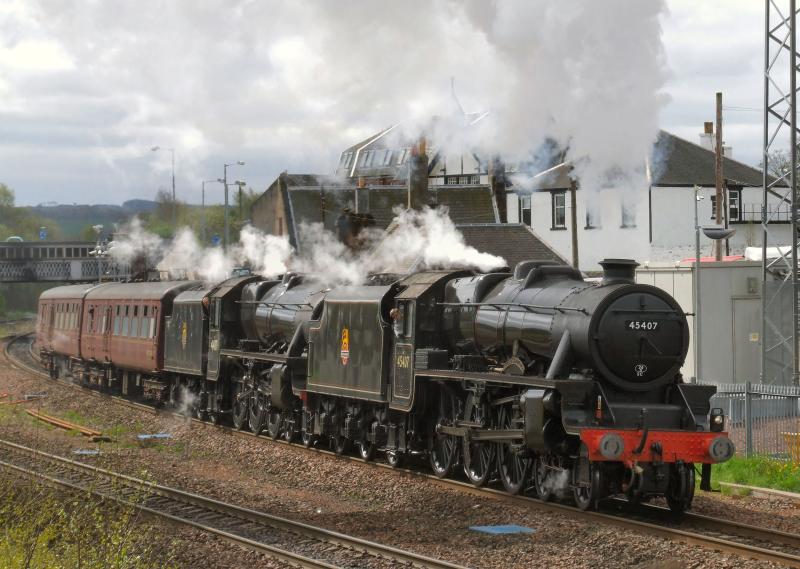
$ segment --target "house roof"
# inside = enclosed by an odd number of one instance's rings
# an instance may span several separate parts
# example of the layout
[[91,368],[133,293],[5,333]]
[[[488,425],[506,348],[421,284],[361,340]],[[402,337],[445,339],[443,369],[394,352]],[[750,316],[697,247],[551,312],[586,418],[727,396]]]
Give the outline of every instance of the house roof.
[[568,263],[533,232],[531,228],[524,224],[508,224],[491,223],[487,224],[463,224],[455,226],[462,234],[467,245],[471,246],[480,251],[504,258],[510,268],[514,268],[518,262],[529,260],[550,260],[562,263]]
[[[715,186],[715,153],[699,145],[662,130],[654,143],[650,166],[651,172],[651,185],[656,186]],[[557,190],[570,188],[572,165],[564,160],[564,152],[553,154],[558,160],[543,164],[547,167],[532,178],[521,179],[521,185],[524,190]],[[733,185],[761,187],[763,182],[761,170],[728,157],[723,157],[723,176]],[[774,181],[773,177],[768,177],[769,181]]]
[[[654,144],[651,165],[651,178],[653,186],[715,186],[715,153],[699,145],[662,130]],[[734,185],[762,187],[762,171],[731,158],[723,157],[723,176]]]
[[[294,246],[300,245],[298,230],[301,223],[322,223],[324,227],[332,232],[336,232],[336,220],[344,208],[372,215],[378,228],[385,229],[395,217],[393,210],[397,207],[407,207],[408,189],[401,186],[375,186],[359,189],[353,186],[333,185],[291,185],[299,180],[304,184],[312,180],[313,176],[299,175],[286,175],[286,186],[280,190],[284,192],[284,200],[287,210],[288,227]],[[433,206],[447,206],[453,223],[493,223],[497,221],[496,207],[489,185],[455,187],[439,186],[430,188],[428,192],[429,204]],[[336,181],[341,184],[337,178],[328,178]],[[269,191],[278,191],[272,186]],[[356,196],[359,200],[356,209]]]

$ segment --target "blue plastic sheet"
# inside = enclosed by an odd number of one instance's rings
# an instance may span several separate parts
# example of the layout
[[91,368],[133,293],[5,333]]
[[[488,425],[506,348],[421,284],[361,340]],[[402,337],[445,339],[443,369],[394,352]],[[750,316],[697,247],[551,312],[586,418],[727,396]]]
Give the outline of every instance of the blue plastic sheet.
[[494,535],[523,533],[526,534],[534,533],[535,529],[517,525],[490,525],[486,526],[471,526],[469,529],[476,531]]

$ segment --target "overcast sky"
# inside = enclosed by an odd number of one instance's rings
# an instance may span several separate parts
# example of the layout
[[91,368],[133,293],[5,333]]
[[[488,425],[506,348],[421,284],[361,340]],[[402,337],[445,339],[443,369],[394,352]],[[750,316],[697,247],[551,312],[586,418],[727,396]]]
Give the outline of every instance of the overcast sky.
[[[490,135],[518,145],[548,121],[578,146],[603,148],[606,135],[618,138],[617,151],[639,153],[639,131],[650,137],[657,126],[695,142],[705,120],[713,120],[715,91],[724,92],[725,139],[738,159],[754,165],[760,162],[763,42],[763,2],[672,0],[666,2],[633,0],[503,3],[411,0],[407,2],[149,1],[107,1],[5,0],[0,3],[0,180],[15,189],[18,203],[119,203],[132,198],[152,199],[159,188],[169,187],[169,152],[150,152],[151,145],[175,149],[178,199],[199,203],[201,179],[221,177],[223,162],[246,161],[230,175],[261,191],[281,172],[333,173],[340,150],[396,121],[430,116],[449,101],[450,77],[455,77],[458,95],[466,111],[491,110],[508,133],[516,125],[514,136]],[[211,184],[212,201],[219,201],[221,189]],[[588,125],[590,137],[578,125]]]

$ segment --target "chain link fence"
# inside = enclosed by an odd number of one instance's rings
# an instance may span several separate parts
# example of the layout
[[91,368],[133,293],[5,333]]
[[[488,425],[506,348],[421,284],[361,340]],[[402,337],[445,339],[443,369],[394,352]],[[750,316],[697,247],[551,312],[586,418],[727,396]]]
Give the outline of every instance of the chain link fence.
[[728,433],[736,446],[737,454],[745,456],[760,455],[779,460],[800,462],[800,387],[794,386],[772,385],[748,382],[743,384],[717,384],[718,391],[711,399],[711,407],[722,408],[726,416]]

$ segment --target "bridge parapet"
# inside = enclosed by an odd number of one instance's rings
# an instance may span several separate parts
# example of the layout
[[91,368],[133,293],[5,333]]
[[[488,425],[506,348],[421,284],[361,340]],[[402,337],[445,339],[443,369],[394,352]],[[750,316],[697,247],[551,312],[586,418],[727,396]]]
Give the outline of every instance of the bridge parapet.
[[99,259],[89,253],[95,249],[95,243],[91,242],[0,242],[0,282],[82,282],[96,280],[115,280],[128,278],[130,274],[130,266],[120,265],[108,258]]

